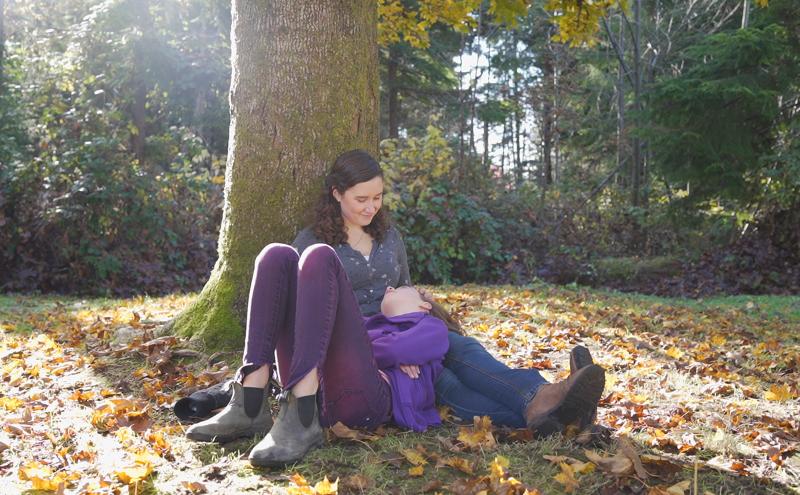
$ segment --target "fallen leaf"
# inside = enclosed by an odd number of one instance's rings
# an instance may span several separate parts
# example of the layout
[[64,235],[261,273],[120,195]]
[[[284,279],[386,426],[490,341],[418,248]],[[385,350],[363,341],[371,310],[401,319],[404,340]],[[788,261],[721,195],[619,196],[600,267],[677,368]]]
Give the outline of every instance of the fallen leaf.
[[770,401],[776,401],[781,402],[790,400],[794,398],[794,395],[788,385],[784,384],[784,385],[773,384],[765,394],[765,398]]
[[424,467],[420,465],[409,468],[408,471],[409,475],[415,477],[422,476],[424,472]]
[[612,457],[605,457],[590,450],[584,450],[585,456],[602,470],[617,475],[626,475],[633,472],[633,462],[622,453],[618,453]]
[[182,486],[188,490],[193,494],[200,494],[207,493],[206,486],[199,482],[193,482],[183,481]]
[[636,473],[639,478],[643,480],[647,479],[648,474],[643,465],[639,455],[630,440],[624,435],[620,435],[618,442],[619,448],[622,454],[632,461]]
[[575,476],[574,470],[566,463],[561,462],[559,465],[561,472],[554,476],[555,481],[563,485],[565,493],[571,493],[579,487],[579,484]]
[[332,484],[328,479],[326,475],[323,480],[319,482],[314,486],[314,490],[317,495],[336,495],[338,492],[338,477]]
[[369,434],[358,430],[352,429],[340,422],[338,422],[328,429],[334,436],[336,438],[352,440],[363,440],[372,441],[380,438],[376,435]]
[[419,451],[411,449],[402,449],[401,453],[408,461],[410,463],[415,466],[419,466],[427,464],[427,461],[423,455]]
[[470,449],[493,449],[496,445],[496,441],[491,430],[492,427],[490,418],[487,416],[480,417],[474,416],[474,425],[471,427],[462,427],[459,429],[458,440]]
[[667,489],[667,493],[671,495],[684,495],[686,491],[690,488],[691,484],[691,480],[685,480],[671,486]]
[[436,467],[444,466],[448,466],[470,475],[474,474],[474,469],[472,463],[468,460],[464,458],[456,457],[448,457],[438,460]]

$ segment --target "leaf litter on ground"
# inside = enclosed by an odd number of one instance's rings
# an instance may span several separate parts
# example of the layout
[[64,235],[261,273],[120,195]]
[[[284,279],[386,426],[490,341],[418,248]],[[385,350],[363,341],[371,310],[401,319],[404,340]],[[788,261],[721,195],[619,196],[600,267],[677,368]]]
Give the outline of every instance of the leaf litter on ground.
[[[134,299],[103,306],[56,304],[44,310],[0,315],[0,373],[2,425],[0,432],[0,483],[23,490],[30,488],[62,493],[136,493],[151,485],[162,492],[212,493],[237,482],[243,487],[296,489],[295,493],[382,493],[390,482],[399,492],[504,493],[549,493],[554,491],[626,493],[688,493],[687,479],[698,469],[701,486],[714,492],[714,483],[741,483],[741,493],[756,493],[747,480],[765,480],[787,488],[800,486],[800,409],[797,402],[800,363],[798,322],[760,314],[749,306],[697,308],[662,300],[645,299],[539,285],[531,288],[489,287],[432,288],[456,314],[470,333],[511,366],[537,368],[551,381],[568,376],[567,353],[577,343],[585,344],[609,373],[595,431],[572,431],[553,444],[537,442],[527,431],[497,428],[486,418],[472,418],[472,425],[447,427],[421,436],[388,427],[373,433],[338,425],[328,430],[329,446],[296,467],[298,478],[276,477],[248,467],[245,454],[254,440],[219,447],[193,444],[183,439],[183,429],[168,412],[175,398],[226,379],[232,372],[225,362],[207,358],[180,338],[157,335],[157,324],[176,314],[189,298]],[[389,460],[375,475],[342,461],[325,461],[325,454],[339,452]],[[497,450],[525,448],[556,448],[523,460],[496,454]],[[301,472],[314,481],[300,484]],[[445,410],[446,424],[456,420]]]

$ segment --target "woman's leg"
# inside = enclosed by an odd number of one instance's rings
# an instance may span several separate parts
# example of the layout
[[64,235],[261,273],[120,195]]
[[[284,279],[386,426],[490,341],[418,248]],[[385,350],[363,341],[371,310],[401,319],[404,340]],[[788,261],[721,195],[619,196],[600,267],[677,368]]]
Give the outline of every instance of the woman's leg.
[[436,382],[435,387],[437,402],[450,407],[458,418],[469,421],[475,416],[489,416],[494,424],[500,426],[507,426],[515,428],[523,428],[527,426],[524,418],[519,411],[514,410],[468,387],[461,382],[453,371],[444,367]]
[[536,393],[540,386],[547,382],[536,369],[512,369],[497,360],[474,338],[463,336],[449,332],[449,349],[444,361],[445,368],[450,370],[464,386],[490,399],[523,416],[527,405]]
[[250,436],[268,431],[272,425],[267,386],[276,343],[291,337],[295,303],[298,254],[291,246],[280,244],[270,244],[257,256],[250,293],[243,365],[237,373],[236,379],[230,385],[233,393],[228,404],[221,412],[205,421],[194,425],[187,430],[187,437],[197,440],[225,442],[243,436]]
[[[299,256],[296,250],[291,246],[283,244],[273,243],[264,248],[256,258],[254,274],[249,297],[243,365],[239,372],[245,386],[256,387],[266,387],[269,377],[269,365],[274,363],[275,350],[279,342],[283,342],[282,348],[291,348],[294,324]],[[291,363],[291,355],[289,355],[282,361]]]
[[372,353],[372,349],[355,295],[339,258],[330,246],[320,244],[308,247],[301,257],[298,271],[297,312],[295,319],[294,350],[289,373],[283,387],[290,390],[312,371],[317,370],[320,393],[321,419],[322,425],[331,425],[338,421],[350,426],[376,427],[384,422],[391,405],[390,388],[380,375]]
[[291,350],[287,347],[288,341],[279,341],[277,347],[279,366],[283,369],[287,356],[292,360],[289,372],[282,379],[285,392],[277,420],[269,434],[255,447],[249,456],[251,463],[261,466],[283,465],[301,459],[309,450],[322,443],[323,437],[320,425],[331,425],[338,421],[350,426],[376,427],[390,418],[391,399],[389,386],[381,377],[374,359],[371,346],[355,296],[340,261],[330,246],[318,244],[307,248],[299,261],[295,325]]

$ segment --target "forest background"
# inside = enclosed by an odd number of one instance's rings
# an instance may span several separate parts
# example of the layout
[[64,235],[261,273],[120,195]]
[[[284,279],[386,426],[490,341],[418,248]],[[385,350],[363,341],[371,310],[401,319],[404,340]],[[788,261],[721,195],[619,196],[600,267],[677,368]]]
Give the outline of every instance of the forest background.
[[[413,279],[425,283],[525,283],[537,278],[559,283],[575,282],[664,295],[702,296],[719,293],[798,293],[800,286],[800,7],[790,0],[773,0],[762,6],[739,0],[641,1],[593,20],[600,30],[590,39],[561,43],[557,26],[540,0],[526,8],[491,12],[487,1],[465,22],[449,22],[446,14],[425,30],[391,29],[408,20],[394,15],[391,2],[380,2],[381,158],[388,180],[387,203],[408,246]],[[219,0],[81,0],[20,2],[5,0],[3,11],[0,117],[0,290],[110,295],[200,290],[216,259],[229,131],[230,43],[230,4]]]

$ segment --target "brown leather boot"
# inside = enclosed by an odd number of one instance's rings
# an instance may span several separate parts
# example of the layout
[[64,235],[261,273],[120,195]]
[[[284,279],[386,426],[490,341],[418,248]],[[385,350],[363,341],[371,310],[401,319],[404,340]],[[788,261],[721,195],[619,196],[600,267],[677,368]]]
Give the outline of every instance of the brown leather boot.
[[588,349],[581,345],[576,345],[570,352],[570,374],[573,374],[580,369],[589,365],[594,364],[592,357]]
[[[570,352],[570,375],[587,366],[594,364],[592,357],[589,351],[586,347],[577,344]],[[596,406],[591,409],[591,412],[579,418],[578,427],[582,430],[588,426],[596,422],[597,414],[597,408]]]
[[593,363],[578,370],[563,381],[551,384],[545,384],[541,386],[526,408],[525,415],[527,426],[539,436],[545,436],[564,431],[565,427],[579,419],[591,414],[592,410],[596,407],[604,388],[605,381],[603,368]]

